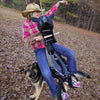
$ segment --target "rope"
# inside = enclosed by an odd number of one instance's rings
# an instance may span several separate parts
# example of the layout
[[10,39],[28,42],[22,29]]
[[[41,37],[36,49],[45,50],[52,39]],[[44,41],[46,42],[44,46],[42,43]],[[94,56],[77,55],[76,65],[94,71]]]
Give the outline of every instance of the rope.
[[51,59],[50,59],[47,49],[47,47],[45,47],[46,54],[48,63],[51,68],[52,66]]
[[42,14],[43,15],[42,7],[42,3],[41,0],[40,1],[40,6]]
[[26,6],[28,4],[27,0],[25,0]]

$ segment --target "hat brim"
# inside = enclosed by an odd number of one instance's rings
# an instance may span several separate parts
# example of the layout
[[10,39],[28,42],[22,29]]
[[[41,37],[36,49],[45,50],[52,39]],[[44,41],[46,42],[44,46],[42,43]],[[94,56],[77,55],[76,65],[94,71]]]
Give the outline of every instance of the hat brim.
[[36,9],[34,10],[25,10],[22,12],[22,16],[25,17],[27,17],[28,13],[38,11],[40,12],[45,10],[40,9]]

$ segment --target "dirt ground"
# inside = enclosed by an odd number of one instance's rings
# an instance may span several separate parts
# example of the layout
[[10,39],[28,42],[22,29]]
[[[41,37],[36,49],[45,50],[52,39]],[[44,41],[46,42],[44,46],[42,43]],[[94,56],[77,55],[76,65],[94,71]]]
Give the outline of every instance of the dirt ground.
[[[0,7],[0,100],[29,100],[29,96],[34,92],[34,89],[30,81],[26,82],[24,74],[20,74],[19,71],[21,68],[25,67],[29,64],[34,63],[32,62],[36,61],[35,57],[34,52],[31,46],[27,47],[25,47],[22,41],[22,24],[25,20],[26,19],[21,16],[21,12],[14,10],[8,8]],[[54,32],[60,32],[60,34],[56,36],[57,42],[58,44],[62,45],[71,49],[75,52],[76,61],[77,65],[77,69],[88,73],[91,77],[91,79],[81,78],[80,79],[81,84],[82,82],[82,86],[80,88],[74,89],[69,88],[68,92],[69,96],[69,100],[100,100],[100,51],[100,34],[86,31],[87,30],[80,29],[63,23],[55,22],[54,21],[55,29],[54,27]],[[40,96],[39,100],[51,100],[51,95],[47,84],[45,82],[45,85]]]

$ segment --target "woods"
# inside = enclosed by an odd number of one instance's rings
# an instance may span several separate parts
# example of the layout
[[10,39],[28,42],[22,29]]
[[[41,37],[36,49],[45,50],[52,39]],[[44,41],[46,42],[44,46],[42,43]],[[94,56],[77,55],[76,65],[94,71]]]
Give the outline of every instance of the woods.
[[[100,0],[67,0],[68,2],[68,6],[64,6],[64,5],[59,7],[59,9],[56,13],[54,19],[58,21],[62,21],[68,24],[81,28],[91,31],[97,32],[100,33]],[[50,9],[52,6],[53,5],[58,1],[60,0],[1,0],[0,1],[0,3],[2,3],[7,6],[10,7],[17,8],[15,9],[20,9],[22,11],[28,3],[32,3],[34,1],[36,3],[40,4],[40,1],[41,1],[43,8],[47,9],[46,10],[46,11]]]
[[[68,24],[78,27],[91,31],[99,32],[100,34],[100,18],[99,20],[100,14],[100,1],[98,0],[67,0],[68,2],[68,6],[61,6],[57,12],[56,14],[57,18],[61,20],[61,19]],[[43,6],[46,8],[48,8],[48,2],[47,0],[43,0]],[[52,1],[54,5],[54,1],[52,0],[50,2],[51,6],[52,5]],[[57,3],[58,0],[56,0]]]

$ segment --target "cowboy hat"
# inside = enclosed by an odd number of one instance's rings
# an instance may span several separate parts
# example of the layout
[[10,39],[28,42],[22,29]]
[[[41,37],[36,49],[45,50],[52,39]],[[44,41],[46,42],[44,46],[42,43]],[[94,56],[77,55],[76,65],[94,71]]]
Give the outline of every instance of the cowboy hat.
[[37,11],[41,12],[43,10],[39,8],[41,7],[39,5],[34,3],[31,3],[26,6],[26,11],[25,9],[22,13],[23,17],[27,17],[28,13],[32,12]]

